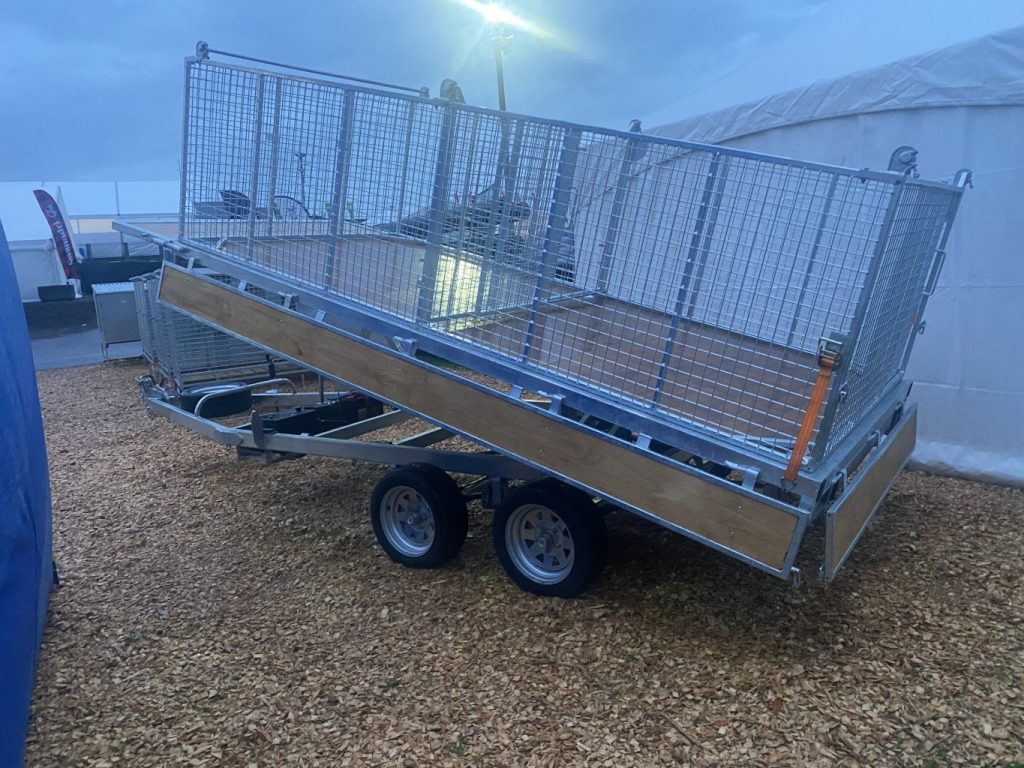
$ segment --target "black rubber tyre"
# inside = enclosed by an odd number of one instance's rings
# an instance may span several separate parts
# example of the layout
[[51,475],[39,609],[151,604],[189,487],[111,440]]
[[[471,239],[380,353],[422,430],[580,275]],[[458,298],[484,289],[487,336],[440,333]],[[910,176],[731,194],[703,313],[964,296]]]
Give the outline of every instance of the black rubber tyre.
[[252,406],[252,390],[243,388],[246,382],[232,381],[224,382],[209,382],[196,385],[184,389],[180,394],[180,404],[183,409],[193,413],[201,399],[208,394],[218,392],[228,392],[230,393],[213,398],[204,405],[200,415],[205,418],[215,418],[227,416],[246,411]]
[[593,583],[604,566],[607,554],[607,534],[603,517],[586,493],[551,479],[544,479],[518,487],[510,492],[495,511],[492,524],[492,535],[498,558],[509,577],[523,590],[539,595],[569,598],[577,596]]
[[553,489],[559,492],[574,496],[581,510],[585,512],[584,521],[590,526],[595,545],[594,551],[597,557],[597,568],[595,576],[600,574],[607,564],[608,548],[608,534],[605,515],[594,502],[594,497],[585,491],[577,487],[569,485],[555,478],[549,477],[544,477],[528,483],[534,487]]
[[378,483],[371,498],[370,511],[371,524],[378,542],[391,560],[413,568],[436,568],[451,560],[457,555],[466,539],[468,528],[468,516],[465,500],[456,482],[444,471],[430,464],[411,464],[389,471]]

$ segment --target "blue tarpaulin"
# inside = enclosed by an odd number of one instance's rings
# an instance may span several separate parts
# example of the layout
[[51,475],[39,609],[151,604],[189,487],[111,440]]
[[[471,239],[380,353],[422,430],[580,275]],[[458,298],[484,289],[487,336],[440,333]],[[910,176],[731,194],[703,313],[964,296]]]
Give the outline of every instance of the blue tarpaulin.
[[39,400],[28,332],[7,240],[0,223],[0,768],[21,766],[36,665],[52,582],[51,515],[48,470]]

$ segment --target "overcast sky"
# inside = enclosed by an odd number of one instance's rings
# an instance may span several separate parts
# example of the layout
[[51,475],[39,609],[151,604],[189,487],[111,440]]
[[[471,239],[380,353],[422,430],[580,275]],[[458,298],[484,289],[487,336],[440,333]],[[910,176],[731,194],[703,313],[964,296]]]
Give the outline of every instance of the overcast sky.
[[[110,0],[5,3],[0,25],[4,55],[0,65],[0,180],[160,180],[177,178],[181,119],[182,62],[200,38],[219,48],[353,75],[430,88],[435,96],[443,77],[458,79],[469,103],[496,106],[491,38],[479,16],[455,0]],[[546,30],[540,36],[517,30],[505,65],[510,110],[621,128],[632,118],[653,114],[695,92],[711,93],[728,73],[765,57],[784,40],[841,8],[855,13],[871,2],[882,8],[928,5],[922,0],[893,3],[875,0],[506,0],[505,6]],[[1013,16],[1006,8],[1024,8],[1024,0],[933,0],[934,13],[908,12],[907,55],[914,52],[920,29],[943,24],[955,33],[958,23],[946,10],[955,5],[974,18],[986,7],[1000,7],[1003,19]],[[878,21],[852,36],[853,48],[880,35]],[[822,57],[795,75],[810,83]]]
[[[470,103],[496,106],[493,44],[479,16],[454,0],[172,0],[144,2],[52,0],[48,3],[6,2],[0,23],[4,54],[0,67],[5,118],[0,123],[0,180],[108,180],[175,179],[180,141],[182,60],[202,38],[214,47],[343,73],[430,88],[435,95],[443,77],[456,78]],[[551,33],[541,38],[517,30],[505,65],[510,110],[625,128],[631,118],[650,112],[671,94],[713,77],[771,38],[812,15],[822,0],[683,0],[663,2],[639,0],[508,0],[506,6]]]

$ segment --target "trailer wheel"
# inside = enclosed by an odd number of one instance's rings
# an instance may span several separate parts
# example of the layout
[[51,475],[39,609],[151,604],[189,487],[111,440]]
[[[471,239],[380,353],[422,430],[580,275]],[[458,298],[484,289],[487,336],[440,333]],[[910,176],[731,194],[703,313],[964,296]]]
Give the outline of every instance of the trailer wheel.
[[499,560],[510,578],[522,589],[542,596],[575,597],[585,590],[599,574],[606,558],[607,536],[603,518],[585,493],[549,480],[543,480],[514,489],[495,511],[492,526],[492,533]]
[[530,482],[531,486],[550,489],[573,496],[581,509],[585,511],[585,517],[593,535],[594,550],[597,562],[596,566],[595,577],[601,573],[606,565],[608,552],[608,535],[605,517],[606,512],[597,507],[594,503],[594,497],[577,487],[569,485],[555,478],[549,477],[544,477]]
[[380,545],[393,561],[415,568],[434,568],[446,563],[457,555],[467,537],[468,517],[465,501],[457,484],[447,473],[429,464],[411,464],[389,471],[378,483],[372,495],[370,513],[373,530]]

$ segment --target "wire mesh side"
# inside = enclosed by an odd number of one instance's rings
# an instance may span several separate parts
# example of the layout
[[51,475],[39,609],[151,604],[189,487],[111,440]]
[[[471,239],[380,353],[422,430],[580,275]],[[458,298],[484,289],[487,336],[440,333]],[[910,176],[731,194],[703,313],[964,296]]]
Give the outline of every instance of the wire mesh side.
[[[136,302],[144,353],[158,377],[180,389],[194,382],[265,375],[272,362],[279,373],[297,370],[292,363],[275,356],[269,356],[262,349],[217,330],[158,301],[158,272],[135,279]],[[281,300],[276,296],[261,295],[270,300]]]
[[852,345],[845,376],[838,384],[827,436],[823,437],[815,452],[818,457],[827,455],[855,430],[858,424],[902,378],[906,350],[918,328],[917,312],[937,255],[938,242],[949,222],[951,204],[956,193],[953,189],[919,186],[909,182],[903,186],[895,206],[888,235],[878,256],[877,272],[869,293],[865,294],[863,318]]
[[[194,59],[187,68],[186,141],[183,181],[183,239],[272,271],[287,279],[445,338],[449,343],[580,385],[659,418],[678,420],[777,456],[789,450],[805,413],[817,370],[816,348],[821,337],[854,337],[861,328],[871,339],[855,347],[869,356],[907,336],[903,309],[920,280],[922,254],[940,225],[931,208],[955,192],[929,184],[903,194],[892,216],[901,178],[525,117]],[[831,433],[816,438],[816,460],[834,447],[881,394],[889,360],[850,365],[843,406],[829,405]],[[864,309],[868,290],[879,298]]]

